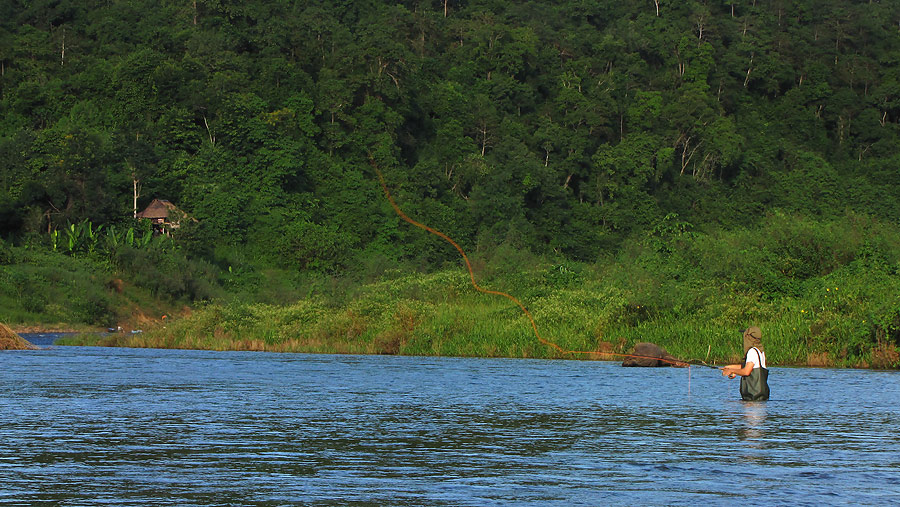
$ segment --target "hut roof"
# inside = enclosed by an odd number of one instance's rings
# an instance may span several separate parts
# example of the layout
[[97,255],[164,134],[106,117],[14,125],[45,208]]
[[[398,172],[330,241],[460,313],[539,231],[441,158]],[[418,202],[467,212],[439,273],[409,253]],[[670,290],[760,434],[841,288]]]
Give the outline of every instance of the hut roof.
[[157,199],[153,199],[153,201],[141,212],[137,214],[137,218],[157,219],[162,218],[168,218],[171,211],[178,211],[178,208],[168,200]]

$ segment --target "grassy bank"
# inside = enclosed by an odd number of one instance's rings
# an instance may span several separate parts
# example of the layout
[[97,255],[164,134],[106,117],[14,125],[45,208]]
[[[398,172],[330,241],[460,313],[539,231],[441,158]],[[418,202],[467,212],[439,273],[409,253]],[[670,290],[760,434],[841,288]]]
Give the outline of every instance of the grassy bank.
[[33,350],[38,348],[22,338],[7,326],[0,321],[0,350]]
[[[899,366],[900,310],[900,229],[853,215],[825,224],[797,217],[775,214],[755,230],[694,232],[674,218],[628,246],[617,255],[592,264],[556,263],[511,246],[500,246],[475,273],[484,288],[506,291],[520,299],[532,311],[541,335],[566,350],[592,352],[626,352],[637,341],[651,341],[663,346],[676,357],[720,363],[737,361],[741,354],[739,328],[751,325],[761,326],[770,364],[884,368]],[[196,309],[189,318],[176,319],[139,335],[85,336],[67,343],[95,343],[120,346],[382,354],[550,358],[591,358],[599,355],[562,353],[538,341],[525,314],[508,299],[474,292],[464,270],[456,267],[429,274],[389,271],[377,282],[366,284],[341,299],[312,296],[287,305],[245,304],[210,304]]]
[[151,325],[163,315],[177,313],[196,299],[213,295],[217,287],[216,272],[190,260],[175,251],[139,249],[120,246],[115,251],[69,252],[55,251],[39,240],[16,248],[0,241],[0,320],[19,331],[87,331],[112,327],[139,328]]

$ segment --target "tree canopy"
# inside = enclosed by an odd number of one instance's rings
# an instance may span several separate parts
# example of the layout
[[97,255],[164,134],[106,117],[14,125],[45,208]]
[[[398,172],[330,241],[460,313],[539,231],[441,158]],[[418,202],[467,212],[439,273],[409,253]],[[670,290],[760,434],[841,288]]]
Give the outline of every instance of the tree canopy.
[[383,198],[372,165],[379,167],[404,211],[474,249],[504,244],[590,261],[636,232],[650,230],[672,214],[695,227],[731,227],[754,222],[772,208],[823,217],[851,210],[890,220],[900,220],[900,10],[895,0],[560,1],[434,0],[427,1],[45,0],[10,0],[0,6],[0,236],[19,241],[85,220],[110,225],[132,216],[134,189],[140,184],[139,204],[167,198],[199,221],[188,233],[207,245],[244,248],[262,263],[337,272],[368,256],[383,255],[435,265],[456,254],[399,221]]

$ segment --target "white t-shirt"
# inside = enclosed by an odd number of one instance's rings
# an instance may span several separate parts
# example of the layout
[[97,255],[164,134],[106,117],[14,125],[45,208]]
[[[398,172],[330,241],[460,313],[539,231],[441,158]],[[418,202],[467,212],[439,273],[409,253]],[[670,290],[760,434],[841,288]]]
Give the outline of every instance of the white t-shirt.
[[761,351],[755,347],[753,347],[747,351],[747,361],[750,361],[754,363],[754,369],[760,367],[767,368],[766,361],[765,352]]

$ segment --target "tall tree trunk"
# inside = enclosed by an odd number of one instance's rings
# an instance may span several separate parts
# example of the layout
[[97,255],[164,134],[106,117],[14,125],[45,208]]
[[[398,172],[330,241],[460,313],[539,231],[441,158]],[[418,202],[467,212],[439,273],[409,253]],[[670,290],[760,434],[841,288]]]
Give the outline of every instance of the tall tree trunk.
[[136,176],[136,172],[132,171],[133,189],[133,218],[137,219],[137,201],[140,194],[140,188],[139,181]]
[[203,119],[204,119],[204,123],[208,132],[208,134],[211,145],[215,146],[215,137],[212,133],[208,123],[207,119],[204,114]]
[[746,88],[747,87],[752,69],[752,65],[754,54],[751,53],[750,61],[744,82],[744,87]]

